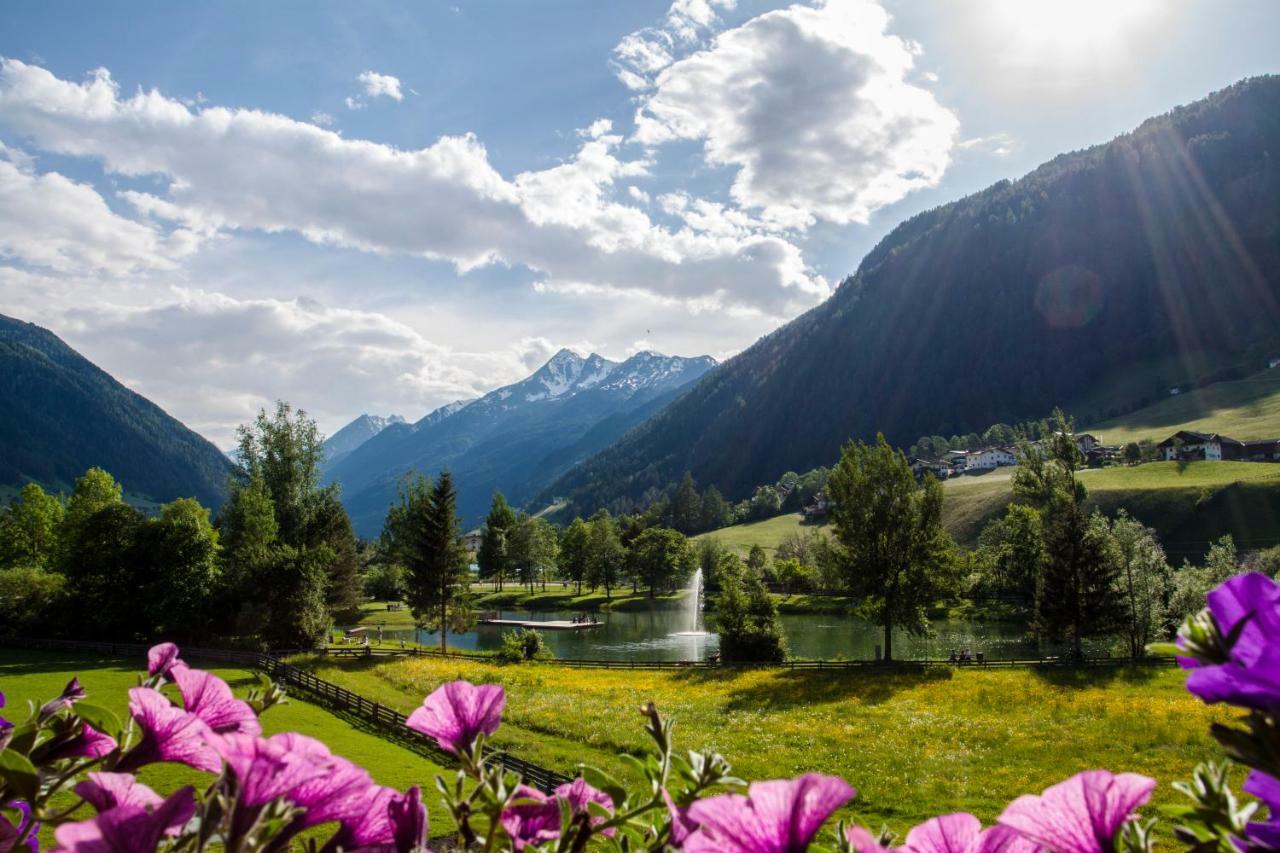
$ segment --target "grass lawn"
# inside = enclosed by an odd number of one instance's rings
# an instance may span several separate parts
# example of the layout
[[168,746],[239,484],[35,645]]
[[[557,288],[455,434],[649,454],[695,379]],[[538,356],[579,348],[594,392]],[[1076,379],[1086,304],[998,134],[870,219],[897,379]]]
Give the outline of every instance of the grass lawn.
[[1159,441],[1181,429],[1221,434],[1242,440],[1265,439],[1280,436],[1280,369],[1270,369],[1237,381],[1223,382],[1162,399],[1155,404],[1125,415],[1090,426],[1088,431],[1100,434],[1107,444],[1121,444],[1148,438]]
[[[417,752],[389,740],[358,719],[341,717],[295,696],[286,703],[273,708],[261,717],[265,735],[292,730],[317,738],[338,754],[366,768],[377,782],[403,790],[414,784],[421,785],[428,805],[432,836],[448,833],[453,823],[439,802],[433,779],[441,766]],[[0,689],[7,698],[5,716],[13,721],[25,718],[28,700],[41,703],[57,695],[71,677],[78,674],[92,701],[116,712],[124,720],[127,716],[127,690],[137,685],[137,672],[146,670],[144,660],[110,660],[73,654],[0,649]],[[158,764],[143,768],[138,777],[161,793],[168,793],[185,784],[207,785],[209,775],[176,764]],[[250,671],[219,666],[210,668],[242,696],[257,682]],[[42,834],[42,849],[53,845],[52,832]]]
[[787,536],[799,532],[826,531],[826,525],[802,524],[803,516],[797,512],[759,521],[735,525],[701,534],[691,538],[695,542],[702,539],[715,539],[740,556],[745,558],[752,547],[758,545],[771,554]]
[[1227,718],[1185,693],[1182,673],[1171,668],[1111,671],[952,670],[941,668],[911,672],[790,672],[778,670],[584,671],[548,664],[509,665],[432,659],[340,662],[312,659],[303,661],[322,676],[406,712],[442,682],[459,678],[503,684],[509,694],[505,721],[494,740],[499,746],[555,769],[568,770],[581,760],[626,775],[617,753],[639,751],[645,742],[636,708],[650,698],[676,720],[677,747],[720,750],[746,778],[759,779],[817,771],[841,775],[861,791],[848,813],[876,828],[883,823],[900,832],[931,815],[968,809],[988,823],[1015,795],[1039,790],[1080,770],[1100,767],[1151,774],[1160,780],[1156,804],[1178,799],[1168,783],[1188,777],[1197,762],[1218,755],[1206,731],[1210,722]]

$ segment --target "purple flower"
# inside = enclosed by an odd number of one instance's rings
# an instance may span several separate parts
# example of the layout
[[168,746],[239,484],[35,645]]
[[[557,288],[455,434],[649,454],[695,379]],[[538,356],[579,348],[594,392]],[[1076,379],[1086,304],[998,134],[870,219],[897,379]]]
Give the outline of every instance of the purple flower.
[[40,829],[41,823],[33,821],[30,805],[23,801],[11,801],[4,806],[18,811],[21,816],[18,824],[14,825],[0,812],[0,853],[10,853],[17,845],[17,840],[24,832],[28,832],[28,837],[24,843],[32,853],[38,853],[39,849],[37,834]]
[[441,686],[424,699],[422,707],[415,710],[406,721],[407,727],[435,738],[441,748],[459,754],[469,751],[480,732],[490,736],[498,729],[506,699],[504,689],[498,685],[474,685],[465,681],[454,681]]
[[1228,662],[1204,666],[1194,659],[1180,658],[1182,665],[1192,670],[1187,677],[1187,689],[1208,703],[1225,702],[1238,706],[1273,712],[1280,709],[1280,586],[1264,574],[1254,572],[1231,578],[1208,594],[1208,606],[1222,635],[1227,636],[1244,621],[1238,638],[1230,650]]
[[911,829],[908,833],[900,850],[910,853],[1036,853],[1037,845],[1023,838],[1015,831],[1007,827],[997,825],[983,830],[980,821],[973,815],[966,813],[954,813],[933,818]]
[[163,798],[146,785],[139,782],[129,773],[90,772],[85,780],[75,785],[75,793],[101,813],[120,806],[139,806],[153,810],[163,802]]
[[500,821],[504,830],[511,839],[517,851],[528,845],[535,845],[556,839],[560,834],[561,819],[559,807],[554,797],[550,797],[526,785],[520,785],[515,792],[514,801],[501,814]]
[[142,741],[125,755],[116,769],[129,772],[152,762],[171,761],[182,763],[197,769],[215,773],[221,770],[222,762],[214,746],[218,736],[198,717],[174,706],[164,695],[151,688],[141,687],[129,689],[129,710],[142,732]]
[[195,813],[195,804],[192,787],[188,786],[177,791],[152,809],[139,805],[122,805],[102,813],[90,820],[62,825],[56,830],[57,850],[69,853],[154,853],[163,837],[186,824]]
[[340,830],[325,846],[324,850],[384,850],[405,851],[416,850],[425,844],[428,827],[426,810],[421,801],[420,789],[414,785],[404,795],[390,788],[371,786],[362,799],[358,819],[344,821]]
[[148,672],[150,676],[167,677],[172,666],[176,664],[181,664],[178,647],[172,643],[161,643],[151,648],[148,653]]
[[689,817],[700,825],[700,829],[689,837],[684,847],[687,851],[722,851],[726,853],[784,853],[805,849],[831,814],[855,796],[857,792],[840,778],[811,773],[792,780],[776,780],[751,783],[747,795],[727,794],[696,801],[689,806]]
[[325,763],[314,760],[314,756],[287,750],[280,744],[252,736],[231,734],[222,737],[219,749],[223,760],[236,778],[240,804],[247,807],[258,807],[282,797],[325,774],[328,769]]
[[1114,840],[1118,830],[1136,808],[1147,802],[1156,785],[1155,779],[1130,773],[1115,775],[1103,769],[1080,773],[1045,790],[1042,795],[1023,795],[1007,806],[999,818],[1000,824],[1014,830],[1028,840],[1061,853],[1109,853],[1115,849]]
[[361,818],[365,796],[374,785],[367,771],[340,757],[332,755],[327,747],[318,740],[296,733],[283,733],[270,737],[267,742],[274,748],[282,749],[287,753],[301,757],[322,772],[293,787],[283,794],[294,804],[307,810],[299,827],[307,827],[331,821],[345,821]]
[[688,810],[677,805],[665,787],[661,791],[667,810],[670,824],[669,841],[673,846],[680,847],[691,834],[696,830],[698,825],[688,817]]
[[1243,787],[1244,791],[1262,800],[1267,804],[1269,814],[1266,822],[1256,821],[1248,823],[1246,831],[1248,838],[1260,849],[1280,849],[1280,780],[1255,769],[1250,774]]
[[39,711],[39,719],[44,722],[63,710],[71,708],[74,703],[83,699],[87,695],[77,678],[73,677],[64,688],[60,696],[44,704]]
[[[13,724],[4,718],[0,716],[0,729],[13,727]],[[5,698],[4,693],[0,690],[0,708],[5,707]]]
[[[594,802],[600,804],[611,813],[614,805],[611,797],[607,794],[594,788],[579,776],[573,782],[560,785],[556,788],[555,793],[556,798],[567,802],[570,807],[571,814],[575,816],[588,813],[588,804]],[[595,827],[604,822],[605,818],[598,816],[590,817],[590,826]],[[610,836],[615,835],[615,830],[611,828],[604,831],[603,835]]]
[[110,753],[117,748],[118,744],[114,738],[93,728],[84,722],[80,733],[70,740],[50,752],[48,758],[54,760],[69,758],[100,758]]
[[176,683],[183,698],[185,710],[195,715],[205,722],[216,734],[232,734],[261,735],[261,726],[251,706],[235,698],[229,686],[221,679],[208,672],[191,669],[180,663],[174,663],[169,670],[169,677]]

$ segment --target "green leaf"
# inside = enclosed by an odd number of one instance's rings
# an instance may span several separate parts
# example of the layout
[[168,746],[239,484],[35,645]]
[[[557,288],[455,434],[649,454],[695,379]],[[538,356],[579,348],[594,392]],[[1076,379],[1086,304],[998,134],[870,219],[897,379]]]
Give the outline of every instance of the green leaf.
[[16,727],[13,731],[8,745],[8,749],[24,755],[29,754],[35,745],[38,734],[38,729],[34,724],[28,723]]
[[73,709],[76,716],[97,731],[118,737],[123,730],[119,717],[109,709],[92,703],[82,701],[75,704]]
[[11,749],[0,751],[0,776],[13,791],[17,793],[19,797],[30,802],[37,797],[39,786],[39,778],[35,767],[25,756]]
[[627,801],[627,793],[625,789],[618,781],[608,774],[596,768],[586,765],[580,765],[584,780],[593,787],[609,795],[616,808],[621,809],[623,804]]

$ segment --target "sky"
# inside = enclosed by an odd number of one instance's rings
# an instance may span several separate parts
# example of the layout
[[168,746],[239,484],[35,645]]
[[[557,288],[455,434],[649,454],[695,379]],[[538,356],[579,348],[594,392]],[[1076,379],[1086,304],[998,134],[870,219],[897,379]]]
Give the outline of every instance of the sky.
[[280,398],[308,411],[329,434],[362,412],[419,418],[435,407],[519,380],[564,346],[620,359],[640,350],[724,359],[826,298],[882,236],[907,217],[1024,173],[1060,153],[1107,141],[1154,116],[1246,77],[1280,71],[1280,4],[1270,0],[952,0],[930,3],[887,0],[483,0],[178,4],[140,1],[123,6],[54,2],[9,5],[0,32],[0,313],[42,324],[120,380],[223,448],[233,445],[235,427]]

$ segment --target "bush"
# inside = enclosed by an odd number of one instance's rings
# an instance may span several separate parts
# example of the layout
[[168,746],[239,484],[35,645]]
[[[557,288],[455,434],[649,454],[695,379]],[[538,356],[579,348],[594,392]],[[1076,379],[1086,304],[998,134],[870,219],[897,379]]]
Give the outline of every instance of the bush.
[[502,639],[502,647],[496,655],[499,660],[508,663],[518,663],[527,661],[555,659],[554,653],[549,649],[541,632],[533,629],[521,628],[514,631],[504,632]]
[[65,580],[63,575],[31,568],[0,569],[0,635],[17,633],[40,625],[63,595]]

